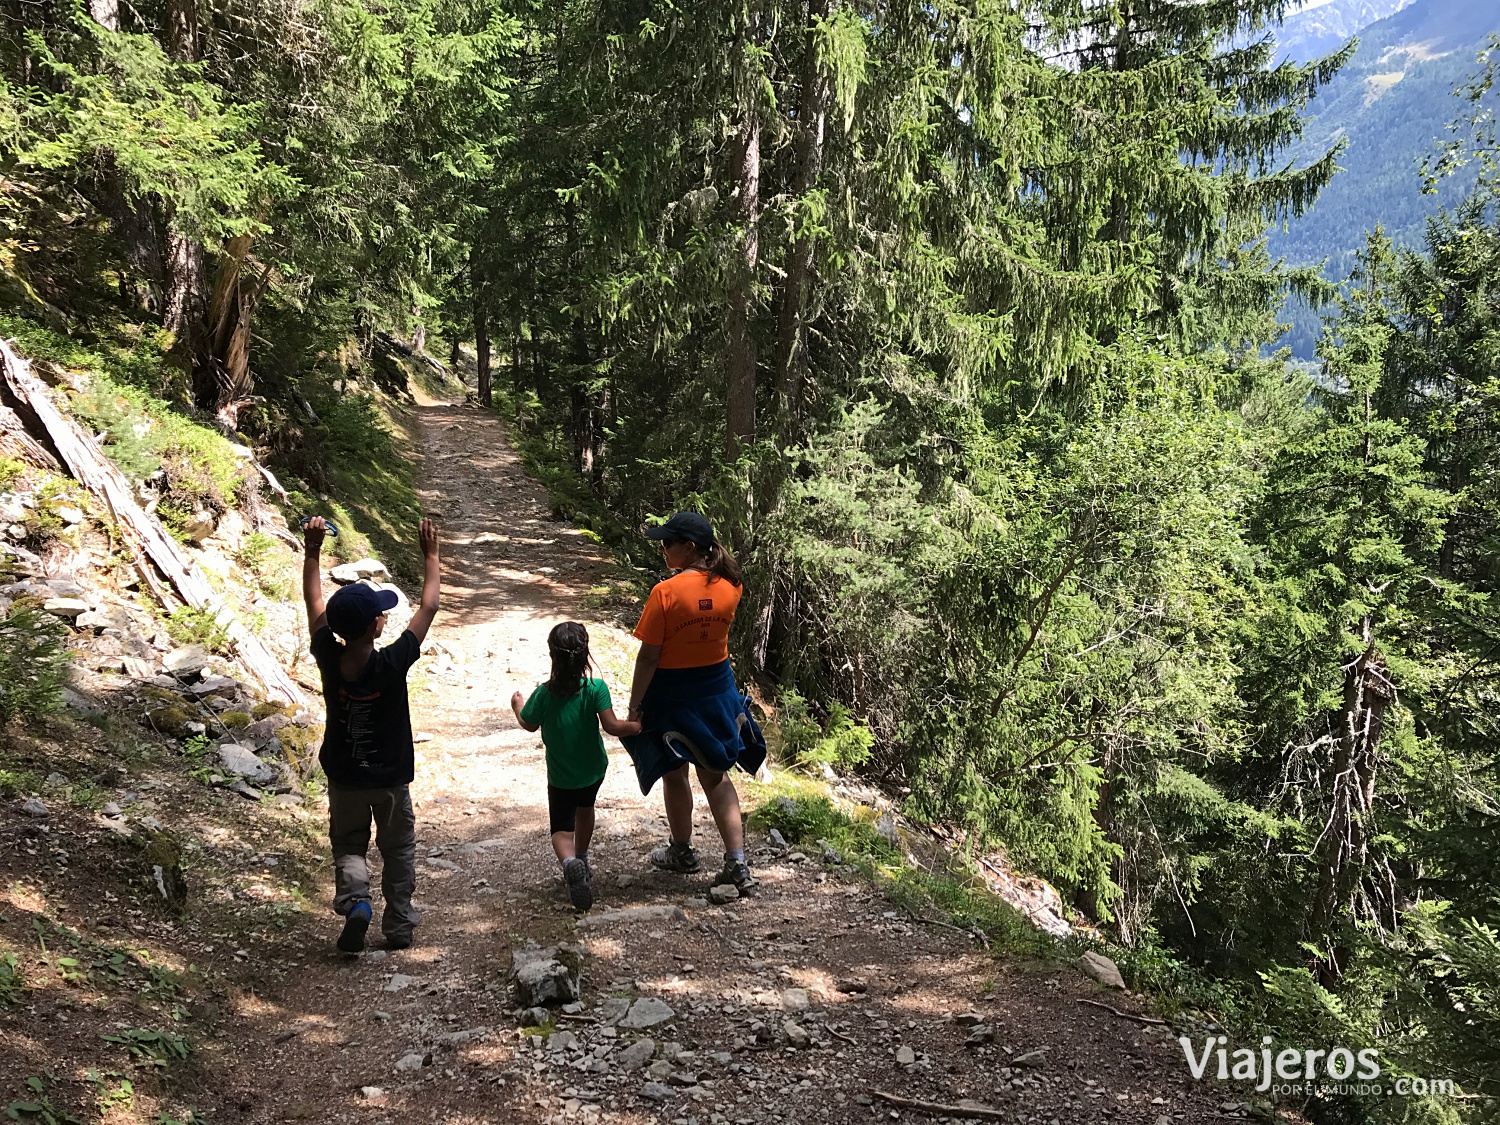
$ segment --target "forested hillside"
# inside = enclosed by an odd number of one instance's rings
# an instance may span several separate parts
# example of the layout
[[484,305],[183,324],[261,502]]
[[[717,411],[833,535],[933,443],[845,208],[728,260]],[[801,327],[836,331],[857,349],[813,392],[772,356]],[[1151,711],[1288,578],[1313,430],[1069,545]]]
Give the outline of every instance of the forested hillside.
[[1366,27],[1407,7],[1414,0],[1326,0],[1321,3],[1305,5],[1287,17],[1275,33],[1278,51],[1295,62],[1305,63],[1335,52]]
[[[1471,1099],[1327,1094],[1292,1100],[1313,1121],[1486,1121],[1497,1081],[1500,638],[1500,404],[1493,89],[1475,88],[1462,205],[1433,225],[1415,252],[1362,234],[1369,202],[1339,203],[1339,130],[1307,124],[1325,95],[1375,74],[1358,54],[1276,63],[1281,0],[892,3],[847,0],[652,2],[161,0],[135,6],[92,0],[88,7],[6,3],[0,57],[0,259],[6,331],[34,355],[87,350],[120,396],[95,416],[110,455],[140,483],[164,471],[163,514],[225,505],[236,485],[174,475],[172,449],[145,456],[131,420],[141,411],[217,429],[253,450],[289,487],[288,514],[325,505],[388,552],[410,551],[411,468],[376,413],[406,382],[392,355],[435,366],[472,344],[478,400],[508,421],[561,515],[584,522],[621,556],[651,566],[641,526],[683,505],[709,513],[746,566],[734,660],[804,757],[862,773],[977,854],[995,850],[1056,886],[1073,913],[1116,943],[1133,986],[1174,996],[1244,1041],[1377,1049],[1388,1077],[1452,1078]],[[1314,271],[1278,268],[1262,232],[1308,213],[1351,214],[1332,253],[1351,268],[1313,380],[1266,352],[1287,294],[1332,296]],[[1467,104],[1407,77],[1374,104],[1438,127]]]
[[[1429,219],[1442,208],[1455,208],[1474,184],[1471,171],[1430,181],[1427,172],[1453,137],[1449,125],[1466,114],[1461,90],[1481,71],[1480,57],[1493,35],[1500,33],[1500,9],[1485,0],[1418,0],[1400,12],[1358,29],[1358,47],[1350,61],[1307,107],[1310,118],[1304,137],[1289,153],[1296,163],[1317,159],[1336,143],[1344,146],[1338,161],[1342,169],[1306,216],[1270,233],[1271,253],[1297,265],[1322,266],[1327,279],[1339,281],[1351,273],[1365,234],[1379,225],[1398,248],[1422,246]],[[1313,359],[1321,329],[1320,316],[1298,302],[1292,306],[1294,329],[1286,341],[1300,358]]]

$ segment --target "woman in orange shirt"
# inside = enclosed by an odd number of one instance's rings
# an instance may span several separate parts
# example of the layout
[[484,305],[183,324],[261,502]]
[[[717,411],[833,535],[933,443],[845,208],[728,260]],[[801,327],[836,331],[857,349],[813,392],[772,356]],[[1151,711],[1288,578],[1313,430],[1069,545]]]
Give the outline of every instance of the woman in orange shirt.
[[654,587],[633,635],[642,642],[635,668],[627,718],[642,722],[642,734],[622,739],[631,754],[644,794],[661,779],[671,840],[651,854],[652,863],[663,869],[691,874],[700,868],[692,842],[693,800],[687,766],[694,765],[725,847],[725,862],[714,884],[733,884],[745,895],[755,884],[745,860],[739,798],[728,772],[736,765],[753,774],[765,760],[765,742],[736,684],[728,656],[728,637],[743,588],[740,567],[715,536],[710,521],[695,512],[679,512],[646,535],[659,541],[665,561],[675,575]]

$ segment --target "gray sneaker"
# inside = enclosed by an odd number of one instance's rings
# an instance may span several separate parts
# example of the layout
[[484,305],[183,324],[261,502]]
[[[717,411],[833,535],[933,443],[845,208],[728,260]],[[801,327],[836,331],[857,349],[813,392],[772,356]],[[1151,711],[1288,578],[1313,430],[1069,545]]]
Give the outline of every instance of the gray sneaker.
[[659,848],[650,853],[649,860],[653,866],[663,870],[685,874],[690,874],[699,871],[700,865],[696,850],[690,842],[671,841],[666,847]]
[[757,883],[745,862],[726,859],[723,867],[711,885],[734,885],[742,896],[751,896]]
[[563,873],[572,905],[579,911],[588,911],[593,903],[589,872],[585,861],[574,858],[566,861],[563,866]]

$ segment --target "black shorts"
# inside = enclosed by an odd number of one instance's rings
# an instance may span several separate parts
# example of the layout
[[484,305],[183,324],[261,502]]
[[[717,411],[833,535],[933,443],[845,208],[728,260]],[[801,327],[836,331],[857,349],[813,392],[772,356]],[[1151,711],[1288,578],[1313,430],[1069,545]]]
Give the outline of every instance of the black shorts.
[[602,778],[589,786],[578,788],[558,788],[548,784],[548,796],[550,833],[575,832],[577,808],[594,808],[597,795],[604,779]]

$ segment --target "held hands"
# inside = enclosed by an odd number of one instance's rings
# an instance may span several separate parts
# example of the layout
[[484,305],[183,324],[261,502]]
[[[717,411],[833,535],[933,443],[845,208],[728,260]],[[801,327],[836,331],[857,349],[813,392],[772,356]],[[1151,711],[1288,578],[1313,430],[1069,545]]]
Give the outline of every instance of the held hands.
[[637,719],[628,719],[621,722],[618,736],[630,736],[639,735],[642,731],[642,723]]
[[423,518],[419,525],[419,542],[424,558],[435,558],[438,554],[439,548],[438,527],[431,518]]

